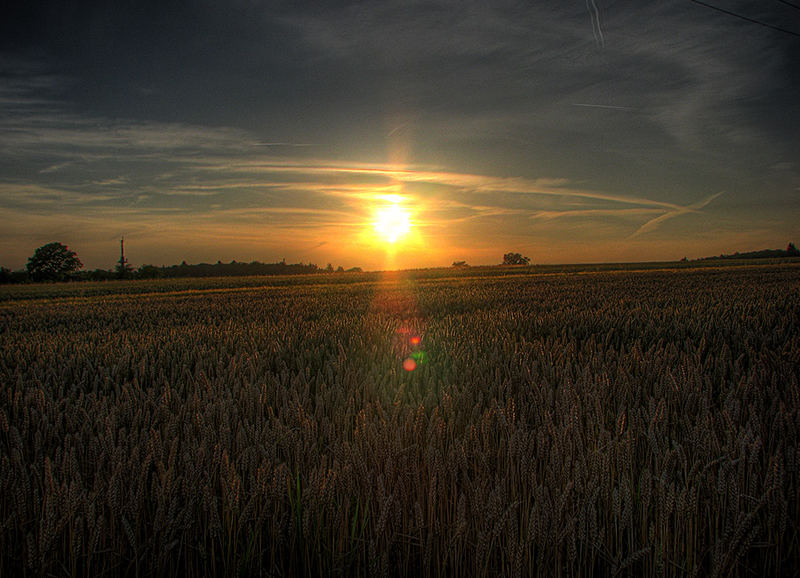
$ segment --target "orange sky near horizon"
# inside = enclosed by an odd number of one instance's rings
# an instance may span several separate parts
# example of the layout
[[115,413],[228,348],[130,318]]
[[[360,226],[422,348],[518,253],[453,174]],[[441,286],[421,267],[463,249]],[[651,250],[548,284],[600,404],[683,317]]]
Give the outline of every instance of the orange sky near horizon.
[[[642,196],[629,196],[575,187],[565,179],[532,179],[503,177],[391,165],[308,162],[266,162],[252,159],[218,162],[211,159],[196,167],[195,184],[179,184],[163,189],[162,196],[220,199],[243,192],[256,198],[280,192],[291,201],[277,205],[228,207],[209,201],[190,211],[174,207],[138,209],[135,205],[116,210],[111,221],[105,207],[95,209],[82,198],[83,193],[58,192],[60,206],[81,208],[66,222],[61,211],[45,216],[2,211],[9,226],[0,238],[0,248],[8,266],[20,268],[36,247],[52,240],[64,242],[77,252],[87,268],[110,268],[118,257],[118,236],[125,235],[128,258],[133,265],[228,261],[300,262],[378,270],[439,267],[463,260],[474,265],[499,264],[505,251],[522,252],[535,263],[559,263],[674,260],[775,246],[774,231],[746,232],[714,228],[715,206],[724,200],[724,192],[680,204]],[[388,210],[398,212],[408,220],[393,243],[377,228],[396,227],[396,223],[377,224]],[[25,192],[27,200],[55,194],[45,187],[29,187]],[[694,230],[691,236],[681,239],[683,230]],[[788,243],[791,229],[787,226],[784,234]],[[28,236],[27,244],[20,244],[18,238]]]

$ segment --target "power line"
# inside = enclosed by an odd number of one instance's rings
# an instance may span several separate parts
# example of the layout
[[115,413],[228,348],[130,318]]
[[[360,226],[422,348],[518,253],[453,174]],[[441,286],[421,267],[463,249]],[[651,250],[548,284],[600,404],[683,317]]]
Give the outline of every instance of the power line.
[[745,16],[704,2],[700,0],[689,0],[695,3],[743,20],[769,28],[778,31],[795,36],[800,37],[800,33],[795,32],[787,29],[782,28]]

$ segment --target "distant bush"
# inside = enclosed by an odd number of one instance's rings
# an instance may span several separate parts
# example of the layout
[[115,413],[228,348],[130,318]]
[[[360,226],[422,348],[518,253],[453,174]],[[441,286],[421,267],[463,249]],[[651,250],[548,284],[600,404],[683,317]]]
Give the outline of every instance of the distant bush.
[[512,252],[504,254],[503,259],[503,265],[527,265],[530,263],[530,259],[526,256],[521,255],[520,253],[515,253]]

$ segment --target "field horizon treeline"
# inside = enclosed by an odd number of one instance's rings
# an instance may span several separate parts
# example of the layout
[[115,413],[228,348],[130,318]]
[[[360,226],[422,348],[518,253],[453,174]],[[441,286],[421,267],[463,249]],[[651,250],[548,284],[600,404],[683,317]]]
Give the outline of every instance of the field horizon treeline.
[[703,576],[796,575],[800,561],[800,267],[796,262],[771,265],[630,272],[418,278],[401,274],[351,283],[310,283],[234,288],[187,281],[180,292],[126,294],[122,285],[107,284],[105,293],[77,296],[67,284],[54,286],[46,298],[5,300],[0,312],[0,575],[231,575],[311,576],[318,575],[522,576],[615,575]]
[[[313,263],[288,263],[284,261],[272,263],[264,263],[259,261],[241,262],[234,260],[228,263],[218,262],[213,264],[209,263],[188,264],[184,260],[181,264],[160,266],[146,264],[135,268],[131,267],[126,269],[115,268],[71,271],[58,280],[77,282],[78,281],[103,281],[119,279],[199,278],[211,277],[294,275],[305,275],[319,273],[346,272],[362,272],[361,268],[353,267],[346,270],[342,267],[333,268],[332,264],[322,268]],[[27,270],[21,269],[13,271],[0,267],[0,284],[23,283],[34,281]]]
[[[362,273],[362,268],[357,266],[346,268],[329,263],[323,268],[314,263],[287,263],[285,259],[278,262],[268,263],[258,261],[246,262],[239,261],[189,264],[185,261],[179,264],[157,266],[145,263],[134,269],[122,255],[114,268],[85,270],[76,253],[61,243],[53,242],[39,248],[25,268],[13,270],[0,266],[0,284],[17,284],[44,281],[104,281],[121,279],[134,280],[225,277],[301,275],[325,273]],[[727,254],[690,260],[684,258],[679,261],[669,262],[530,265],[530,259],[518,253],[508,253],[503,256],[503,262],[493,266],[522,265],[534,267],[538,270],[568,270],[576,267],[623,268],[627,265],[646,265],[662,266],[667,263],[688,266],[695,264],[706,266],[713,262],[721,265],[733,261],[763,260],[778,261],[783,259],[800,257],[800,252],[791,241],[785,249],[769,249],[739,253]],[[50,256],[48,263],[34,265],[37,254],[47,247],[54,247],[56,252]],[[465,261],[453,261],[451,268],[468,268],[469,264]]]

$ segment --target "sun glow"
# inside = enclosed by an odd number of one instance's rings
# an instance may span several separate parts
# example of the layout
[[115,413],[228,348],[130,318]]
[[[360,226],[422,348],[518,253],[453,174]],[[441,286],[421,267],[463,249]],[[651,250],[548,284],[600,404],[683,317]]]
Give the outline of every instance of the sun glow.
[[410,232],[412,225],[411,213],[396,203],[379,209],[375,213],[374,229],[378,237],[385,242],[392,245],[404,237]]

